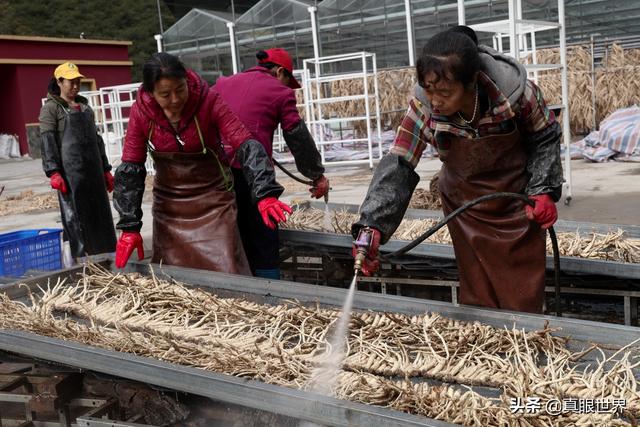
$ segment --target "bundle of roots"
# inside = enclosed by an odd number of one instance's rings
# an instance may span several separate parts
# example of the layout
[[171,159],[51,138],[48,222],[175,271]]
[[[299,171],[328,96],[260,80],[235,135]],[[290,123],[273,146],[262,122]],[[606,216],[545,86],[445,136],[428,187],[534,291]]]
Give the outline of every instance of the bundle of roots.
[[[593,425],[632,426],[640,416],[640,392],[637,379],[640,362],[640,348],[637,341],[615,351],[592,345],[577,352],[568,350],[568,339],[556,336],[548,324],[541,330],[502,329],[477,322],[463,322],[432,313],[411,316],[397,313],[362,311],[352,313],[348,335],[345,339],[346,356],[331,393],[339,398],[382,406],[468,426],[528,426]],[[0,295],[0,327],[21,330],[231,375],[298,389],[310,389],[312,372],[331,350],[328,338],[339,316],[339,311],[287,301],[278,305],[261,304],[237,298],[226,298],[170,280],[161,280],[156,275],[115,274],[90,264],[80,280],[76,284],[59,281],[30,294],[30,304],[25,304]],[[534,396],[543,400],[572,398],[581,399],[625,400],[624,412],[548,414],[543,407],[537,414],[514,412],[510,406],[511,399]],[[497,388],[499,396],[490,398],[479,394],[473,387]]]
[[54,208],[58,208],[58,201],[56,192],[52,192],[37,194],[35,194],[33,190],[29,189],[15,195],[7,195],[3,197],[0,197],[0,216],[4,216]]

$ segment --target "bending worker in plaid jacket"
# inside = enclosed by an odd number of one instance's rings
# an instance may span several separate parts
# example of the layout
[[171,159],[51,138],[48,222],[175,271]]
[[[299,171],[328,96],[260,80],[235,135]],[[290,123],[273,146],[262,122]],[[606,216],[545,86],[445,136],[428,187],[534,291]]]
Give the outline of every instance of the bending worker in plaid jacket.
[[501,198],[476,205],[448,223],[460,275],[460,303],[527,312],[541,312],[544,297],[545,257],[545,230],[557,220],[555,202],[559,200],[563,181],[559,144],[561,129],[552,112],[547,109],[540,89],[528,79],[524,67],[511,58],[478,44],[475,33],[468,27],[460,26],[437,34],[424,46],[416,67],[418,84],[391,150],[378,165],[361,209],[361,218],[351,227],[354,238],[365,228],[374,235],[362,270],[367,275],[378,269],[377,247],[388,240],[400,223],[419,179],[414,170],[427,143],[435,146],[443,163],[439,183],[444,213],[448,214],[464,204],[481,196],[498,192],[514,192],[528,195],[535,203],[535,207],[525,206],[520,200]]

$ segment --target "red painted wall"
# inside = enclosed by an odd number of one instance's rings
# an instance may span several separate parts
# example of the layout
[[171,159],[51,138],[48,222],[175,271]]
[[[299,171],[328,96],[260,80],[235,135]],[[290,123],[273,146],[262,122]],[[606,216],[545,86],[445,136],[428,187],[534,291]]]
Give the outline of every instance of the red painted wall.
[[27,148],[26,130],[24,124],[22,109],[23,99],[20,93],[20,86],[17,79],[15,66],[9,65],[0,65],[0,93],[3,93],[0,103],[0,133],[17,134],[19,138],[21,152],[24,154],[23,149],[23,144]]
[[[128,46],[124,44],[111,45],[87,41],[83,43],[64,42],[47,40],[22,40],[4,39],[0,36],[0,60],[10,64],[0,64],[0,93],[4,94],[0,100],[0,133],[18,134],[21,154],[28,154],[28,145],[26,131],[26,124],[37,123],[41,105],[41,99],[46,96],[48,84],[58,63],[52,64],[19,64],[20,60],[58,60],[62,62],[69,60],[78,61],[128,61]],[[95,80],[97,88],[131,83],[131,67],[127,65],[84,65],[78,64],[81,74],[87,78]]]

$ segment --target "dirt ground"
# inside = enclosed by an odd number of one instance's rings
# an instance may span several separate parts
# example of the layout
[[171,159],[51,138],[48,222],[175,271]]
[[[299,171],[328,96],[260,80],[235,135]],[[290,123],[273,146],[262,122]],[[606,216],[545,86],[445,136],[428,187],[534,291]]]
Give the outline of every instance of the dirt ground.
[[612,162],[597,164],[580,161],[573,161],[572,166],[573,188],[573,197],[569,205],[558,203],[559,217],[568,220],[633,225],[640,225],[640,164],[634,163]]
[[26,213],[37,211],[46,210],[54,208],[58,208],[58,199],[56,193],[52,191],[36,194],[33,190],[25,190],[18,194],[9,195],[5,196],[0,193],[0,217],[3,216]]
[[[599,164],[582,161],[571,161],[572,192],[570,204],[565,204],[566,188],[562,200],[558,205],[560,219],[613,224],[640,225],[640,163],[611,162]],[[0,233],[27,228],[59,227],[60,223],[56,197],[41,169],[41,160],[13,161],[1,160],[0,165],[0,186],[6,187],[0,196]],[[326,172],[331,184],[330,202],[361,205],[374,172],[367,165],[355,166],[328,167]],[[307,186],[291,179],[277,170],[278,180],[286,189],[281,199],[288,202],[310,200]],[[430,178],[442,167],[438,159],[423,159],[415,170],[421,177],[418,188],[429,189]],[[150,233],[151,178],[149,177],[143,205],[145,224],[143,232]],[[299,176],[294,165],[284,165]],[[114,210],[114,218],[117,222],[117,214]]]
[[[563,198],[557,205],[560,219],[567,220],[628,225],[640,225],[640,164],[619,162],[593,163],[575,159],[571,164],[572,193],[570,202],[566,205],[567,188],[563,189]],[[331,185],[330,201],[339,203],[360,204],[364,198],[373,174],[367,166],[339,168],[334,167],[328,168],[326,173]],[[278,181],[286,188],[283,198],[290,200],[309,200],[307,186],[296,182],[282,173],[278,173]],[[417,188],[429,189],[429,181],[442,164],[436,159],[422,160],[416,170],[421,178]],[[286,165],[291,169],[295,170],[293,165]]]

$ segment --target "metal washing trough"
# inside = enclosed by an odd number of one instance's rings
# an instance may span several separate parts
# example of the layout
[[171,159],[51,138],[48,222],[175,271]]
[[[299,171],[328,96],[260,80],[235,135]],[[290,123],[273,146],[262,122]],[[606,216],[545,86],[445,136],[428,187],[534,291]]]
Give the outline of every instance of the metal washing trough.
[[[634,279],[640,279],[640,264],[625,263],[583,258],[561,256],[561,268],[563,272],[586,274],[603,275],[621,278]],[[281,229],[279,233],[282,245],[291,244],[318,246],[328,246],[349,249],[350,252],[354,239],[349,235],[296,230]],[[453,246],[444,244],[428,243],[421,243],[409,252],[408,255],[446,259],[446,260],[455,260]],[[403,247],[409,242],[394,239],[381,246],[381,252],[393,252]],[[553,269],[553,260],[552,256],[547,256],[547,269]]]
[[[557,232],[576,232],[574,231],[588,232],[593,231],[602,233],[606,233],[613,230],[622,229],[630,238],[640,238],[640,226],[636,225],[607,224],[587,222],[562,220],[560,219],[553,225]],[[443,215],[441,211],[437,210],[413,209],[407,209],[404,219],[442,219]],[[359,213],[359,205],[343,203],[328,203],[329,210],[343,210],[350,213]],[[316,201],[305,201],[294,205],[298,208],[310,207],[323,210],[325,209],[325,203]]]
[[[104,373],[218,400],[326,425],[347,426],[445,426],[452,424],[379,407],[366,405],[220,374],[137,356],[12,330],[0,330],[0,349],[31,357]],[[614,348],[629,344],[640,336],[640,328],[568,319],[458,306],[446,303],[361,292],[357,292],[354,301],[354,309],[419,314],[427,312],[438,312],[445,316],[464,321],[478,321],[498,327],[516,327],[528,330],[542,329],[548,320],[550,327],[561,327],[560,335],[571,337],[570,348],[578,350],[594,342]],[[296,299],[304,303],[319,303],[340,308],[346,296],[346,290],[282,281],[275,281],[166,266],[154,266],[157,276],[168,275],[176,280],[207,289],[223,295],[238,296],[267,303],[276,303],[283,299]],[[68,277],[80,272],[80,267],[37,277],[24,282],[32,289],[50,279],[55,281],[59,277]],[[23,298],[28,288],[10,284],[0,287],[10,298]],[[142,263],[130,263],[126,271],[148,274],[149,266]],[[110,259],[101,262],[110,266]]]
[[[561,257],[561,267],[563,272],[586,274],[603,275],[621,278],[634,279],[640,279],[640,264],[626,263],[574,257]],[[285,243],[320,245],[324,245],[336,247],[351,248],[353,238],[348,235],[296,230],[280,229],[281,240]],[[592,232],[605,233],[619,229],[623,230],[629,238],[640,238],[640,226],[580,222],[559,220],[554,226],[556,232]],[[444,244],[423,243],[409,252],[412,255],[454,260],[453,246]],[[442,219],[442,213],[437,211],[407,209],[404,219]],[[352,213],[358,213],[359,205],[347,204],[329,203],[329,209],[337,211],[343,210]],[[382,251],[387,252],[395,251],[406,245],[407,241],[397,240],[391,240],[381,247]],[[295,206],[299,208],[309,207],[324,210],[325,203],[320,202],[305,202]],[[553,257],[547,256],[547,269],[553,269]]]
[[[640,301],[640,264],[562,256],[560,264],[562,273],[571,282],[561,286],[561,295],[581,295],[594,298],[621,298],[624,323],[628,325],[637,325],[639,321]],[[433,267],[440,264],[455,266],[455,257],[452,245],[425,242],[418,245],[395,264],[391,263],[391,269],[380,276],[363,278],[362,282],[380,284],[383,293],[388,285],[412,285],[450,288],[453,303],[457,298],[457,281],[447,280],[432,280],[428,277],[416,276],[414,270],[407,270],[404,275],[394,269],[407,262],[419,265],[422,261]],[[311,231],[284,229],[280,228],[280,248],[288,248],[286,254],[305,257],[325,255],[343,257],[350,257],[353,238],[349,235]],[[629,238],[640,238],[640,226],[564,221],[560,220],[554,226],[557,232],[606,233],[622,229]],[[438,211],[408,209],[405,215],[405,219],[442,219],[442,213]],[[360,206],[351,204],[329,203],[329,210],[357,213]],[[404,247],[408,242],[403,240],[391,240],[381,247],[381,252],[392,252]],[[321,202],[305,202],[295,205],[295,209],[310,207],[325,211],[325,204]],[[585,277],[599,278],[600,285],[583,286],[580,280]],[[546,266],[548,271],[553,271],[553,256],[547,256]],[[297,265],[296,258],[292,256],[291,261],[283,264],[287,269]],[[547,293],[554,294],[554,287],[547,287]],[[321,283],[318,281],[301,279],[310,283]],[[288,277],[305,277],[292,273]],[[408,278],[403,276],[415,276]]]

